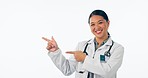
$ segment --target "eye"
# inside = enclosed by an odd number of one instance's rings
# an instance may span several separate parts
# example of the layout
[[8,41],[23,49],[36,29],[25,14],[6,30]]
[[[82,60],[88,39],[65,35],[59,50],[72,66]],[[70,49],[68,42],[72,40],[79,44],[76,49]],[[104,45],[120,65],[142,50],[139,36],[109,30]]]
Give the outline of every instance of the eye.
[[90,26],[95,26],[95,24],[91,24]]
[[103,22],[104,21],[99,21],[98,24],[102,24]]

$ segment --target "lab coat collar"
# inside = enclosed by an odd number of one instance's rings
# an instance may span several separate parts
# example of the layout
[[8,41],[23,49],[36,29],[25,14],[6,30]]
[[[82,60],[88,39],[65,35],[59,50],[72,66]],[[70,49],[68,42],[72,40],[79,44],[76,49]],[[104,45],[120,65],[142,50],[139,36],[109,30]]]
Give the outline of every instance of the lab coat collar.
[[[112,40],[110,36],[108,40],[104,45],[108,46],[112,45]],[[90,44],[94,44],[94,40],[95,38],[91,39],[86,43]]]
[[111,46],[112,45],[112,41],[111,36],[106,43],[103,45]]

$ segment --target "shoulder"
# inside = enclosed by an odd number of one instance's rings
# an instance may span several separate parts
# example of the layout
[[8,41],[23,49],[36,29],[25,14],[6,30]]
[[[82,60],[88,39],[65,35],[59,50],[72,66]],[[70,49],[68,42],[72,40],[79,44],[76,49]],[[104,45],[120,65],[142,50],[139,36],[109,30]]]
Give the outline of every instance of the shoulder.
[[113,51],[116,51],[118,53],[122,53],[120,54],[124,53],[124,48],[120,43],[114,42],[113,49]]
[[82,46],[81,47],[87,44],[88,42],[88,40],[84,40],[86,41],[82,41],[78,42],[78,46]]
[[113,41],[112,49],[113,47],[113,50],[117,50],[124,51],[124,47],[119,43],[113,40],[111,39],[113,38],[109,38],[108,42],[106,43],[110,45],[111,45]]
[[83,48],[88,44],[92,42],[91,41],[94,39],[88,39],[90,40],[86,40],[78,42],[77,46],[77,50],[78,48],[79,50]]
[[93,38],[91,39],[90,39],[78,42],[79,45],[84,45],[88,43],[88,44],[93,42],[94,38]]
[[123,45],[119,44],[121,43],[115,42],[114,41],[114,45],[116,48],[119,47],[124,48]]

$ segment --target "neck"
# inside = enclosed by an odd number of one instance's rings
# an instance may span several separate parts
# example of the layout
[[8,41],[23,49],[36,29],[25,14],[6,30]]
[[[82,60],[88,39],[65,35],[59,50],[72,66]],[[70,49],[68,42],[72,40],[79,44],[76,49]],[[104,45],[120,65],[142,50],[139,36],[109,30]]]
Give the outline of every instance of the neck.
[[100,38],[96,37],[97,44],[98,43],[99,43],[99,47],[103,42],[104,41],[108,38],[108,34],[107,33],[104,37]]

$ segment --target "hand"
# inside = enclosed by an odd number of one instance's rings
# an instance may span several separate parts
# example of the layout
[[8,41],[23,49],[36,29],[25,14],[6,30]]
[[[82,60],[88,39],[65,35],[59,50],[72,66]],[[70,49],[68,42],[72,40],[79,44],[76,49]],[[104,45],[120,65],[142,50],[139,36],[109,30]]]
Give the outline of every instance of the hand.
[[81,62],[83,62],[85,60],[86,54],[85,54],[81,51],[69,51],[65,53],[69,54],[73,54],[76,60],[76,61]]
[[54,38],[52,36],[51,40],[44,37],[41,38],[48,42],[46,49],[50,51],[51,52],[53,52],[57,50],[58,49],[59,49],[57,44]]

